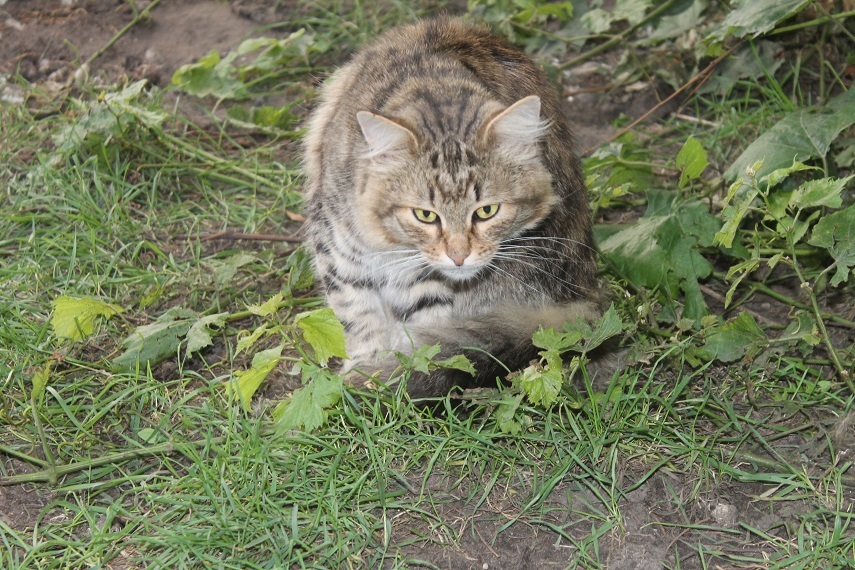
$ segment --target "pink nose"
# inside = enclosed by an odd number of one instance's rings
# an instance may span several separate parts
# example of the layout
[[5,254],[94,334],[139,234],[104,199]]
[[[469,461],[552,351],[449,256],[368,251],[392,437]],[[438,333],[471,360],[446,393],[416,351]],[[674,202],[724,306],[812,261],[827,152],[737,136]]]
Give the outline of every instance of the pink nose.
[[458,266],[462,266],[465,260],[469,256],[468,252],[457,252],[453,253],[447,253],[448,257]]

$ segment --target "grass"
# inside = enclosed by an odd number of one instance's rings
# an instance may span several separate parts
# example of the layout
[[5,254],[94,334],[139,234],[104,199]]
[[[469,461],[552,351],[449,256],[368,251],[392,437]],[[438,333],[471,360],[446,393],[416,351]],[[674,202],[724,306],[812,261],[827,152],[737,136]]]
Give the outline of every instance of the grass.
[[[284,212],[299,212],[299,169],[293,132],[261,138],[221,123],[204,129],[173,113],[157,91],[129,98],[131,108],[110,124],[95,91],[45,104],[62,112],[41,113],[20,105],[0,105],[0,176],[6,189],[0,205],[0,480],[0,568],[441,568],[490,560],[523,560],[572,568],[597,568],[656,551],[670,568],[729,567],[826,568],[851,566],[855,555],[852,502],[853,394],[832,375],[828,356],[789,344],[763,354],[762,361],[698,362],[692,354],[710,331],[657,321],[662,300],[655,292],[608,274],[624,321],[635,319],[626,339],[639,361],[546,409],[522,402],[519,416],[529,422],[517,435],[504,432],[495,411],[504,402],[502,394],[482,393],[464,405],[448,398],[425,410],[398,393],[345,391],[322,428],[309,432],[276,429],[269,412],[282,395],[301,384],[289,361],[279,364],[248,410],[224,389],[236,372],[246,370],[254,353],[278,342],[275,333],[241,354],[235,349],[239,331],[291,326],[294,314],[320,303],[303,277],[305,266],[291,241],[207,239],[223,231],[291,237],[298,226]],[[637,143],[652,185],[674,189],[673,153],[690,134],[701,140],[718,165],[727,166],[750,130],[760,130],[803,103],[799,71],[787,71],[780,80],[769,74],[737,83],[726,93],[699,95],[691,103],[694,114],[722,128],[670,119],[642,131],[650,143]],[[207,349],[188,356],[182,351],[149,368],[119,372],[111,366],[127,335],[177,306],[203,315],[230,314]],[[327,9],[303,10],[290,27],[307,26],[326,47],[311,66],[331,65],[378,29],[418,15],[404,3],[389,3],[382,15],[362,4],[340,3]],[[124,307],[123,314],[98,320],[94,334],[78,342],[58,341],[49,322],[59,295],[92,297]],[[800,293],[779,286],[794,281],[790,271],[752,277],[735,306],[759,311],[756,295],[778,307],[771,316],[786,326],[787,307],[810,308]],[[310,100],[312,78],[289,76],[262,88]],[[282,312],[259,318],[245,309],[283,293]],[[829,301],[822,308],[844,338],[853,323]],[[616,199],[611,211],[634,217],[644,194]],[[714,179],[681,192],[708,198],[721,195]],[[713,293],[725,291],[724,266],[704,281]],[[33,389],[38,374],[48,375],[44,391]],[[851,347],[840,347],[844,360],[852,361]]]

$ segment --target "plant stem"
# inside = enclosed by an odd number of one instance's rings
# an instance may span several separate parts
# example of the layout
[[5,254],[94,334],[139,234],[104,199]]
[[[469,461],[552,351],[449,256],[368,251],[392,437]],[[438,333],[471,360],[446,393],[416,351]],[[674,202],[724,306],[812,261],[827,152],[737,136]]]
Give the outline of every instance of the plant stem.
[[562,70],[577,65],[611,48],[625,39],[641,27],[657,17],[672,6],[677,0],[668,0],[651,12],[640,21],[609,40],[571,60],[560,65],[557,69]]
[[226,436],[184,443],[169,442],[149,447],[124,451],[106,455],[91,460],[59,465],[55,465],[47,469],[31,473],[13,476],[5,478],[0,478],[0,486],[5,486],[26,483],[49,483],[53,485],[59,477],[103,465],[121,462],[136,458],[159,454],[169,454],[191,448],[199,448],[209,444],[218,444],[227,440]]
[[103,46],[89,57],[80,67],[82,68],[89,65],[111,47],[124,35],[132,28],[141,21],[149,16],[149,13],[159,4],[161,0],[153,0],[148,6],[136,15],[132,21],[120,30]]

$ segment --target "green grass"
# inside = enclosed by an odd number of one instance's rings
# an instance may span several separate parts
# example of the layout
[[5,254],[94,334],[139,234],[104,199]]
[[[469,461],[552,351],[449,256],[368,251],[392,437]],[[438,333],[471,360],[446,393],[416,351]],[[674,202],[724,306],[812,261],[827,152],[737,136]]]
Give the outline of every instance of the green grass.
[[[344,391],[322,428],[308,432],[278,429],[270,416],[273,405],[301,383],[291,360],[281,361],[247,409],[225,389],[236,373],[247,369],[254,354],[289,337],[294,315],[320,303],[303,277],[306,261],[292,256],[295,242],[205,239],[219,232],[291,236],[298,226],[284,212],[300,212],[299,168],[294,130],[262,138],[222,124],[204,130],[174,114],[155,92],[134,97],[116,125],[100,123],[98,92],[50,102],[55,114],[0,103],[0,342],[0,478],[0,492],[16,493],[0,516],[0,568],[443,568],[443,552],[511,560],[520,541],[570,568],[603,568],[637,533],[658,533],[668,567],[833,568],[851,566],[855,553],[851,467],[853,395],[835,374],[829,355],[799,343],[780,344],[756,360],[698,361],[698,350],[716,329],[658,321],[663,296],[607,271],[619,313],[629,326],[624,342],[638,361],[608,380],[570,390],[551,408],[522,403],[517,417],[528,422],[518,434],[506,433],[495,412],[507,396],[486,391],[461,402],[443,398],[434,409],[415,406],[400,393]],[[672,119],[636,130],[639,153],[629,166],[645,168],[652,188],[677,189],[673,156],[690,134],[700,140],[721,172],[756,134],[811,99],[800,88],[804,71],[800,68],[741,80],[725,93],[702,94],[691,100],[692,113],[722,128]],[[204,315],[229,313],[208,348],[189,356],[182,350],[150,368],[122,372],[110,366],[128,335],[177,306]],[[379,17],[373,5],[342,3],[323,9],[304,8],[289,27],[307,26],[321,47],[308,67],[331,66],[378,30],[420,14],[403,3],[389,3]],[[759,311],[757,297],[777,306],[764,330],[774,337],[789,323],[787,309],[811,308],[796,287],[793,270],[752,275],[734,297],[736,307]],[[125,312],[96,322],[95,333],[80,341],[59,341],[50,326],[54,300],[61,295],[88,297],[120,305]],[[851,320],[832,290],[818,295],[844,361],[852,363]],[[310,104],[311,78],[288,75],[258,88]],[[709,247],[703,252],[718,264],[703,285],[723,296],[731,257]],[[721,199],[723,182],[713,174],[680,191],[685,198]],[[601,209],[636,219],[648,195],[638,190]],[[237,335],[266,324],[274,333],[237,355]],[[245,307],[262,303],[282,292],[282,310],[269,317],[253,316]],[[812,281],[823,268],[819,257],[803,268]],[[300,359],[304,346],[294,340],[286,359]],[[720,518],[729,504],[739,508],[737,521]],[[47,373],[46,388],[34,394],[34,377]],[[146,112],[163,114],[157,125],[146,123]],[[723,306],[710,296],[713,313],[723,314]],[[639,520],[638,505],[656,521]],[[617,159],[610,174],[628,164]],[[852,296],[850,282],[838,294]]]

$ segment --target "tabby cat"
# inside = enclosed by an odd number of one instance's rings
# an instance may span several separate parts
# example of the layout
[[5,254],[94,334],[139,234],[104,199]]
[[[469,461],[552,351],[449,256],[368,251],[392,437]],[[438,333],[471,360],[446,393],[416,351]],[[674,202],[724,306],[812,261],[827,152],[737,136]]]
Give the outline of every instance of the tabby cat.
[[486,29],[443,17],[393,29],[359,52],[324,85],[320,104],[309,122],[305,148],[306,237],[329,304],[344,324],[349,358],[342,369],[351,381],[359,373],[387,380],[399,363],[392,351],[410,353],[419,345],[440,343],[442,356],[466,353],[478,371],[475,377],[453,369],[412,376],[407,391],[414,397],[442,395],[454,386],[496,385],[496,377],[525,366],[538,355],[530,340],[537,327],[559,327],[568,320],[597,318],[596,265],[586,193],[567,120],[562,113],[555,88],[528,57]]

